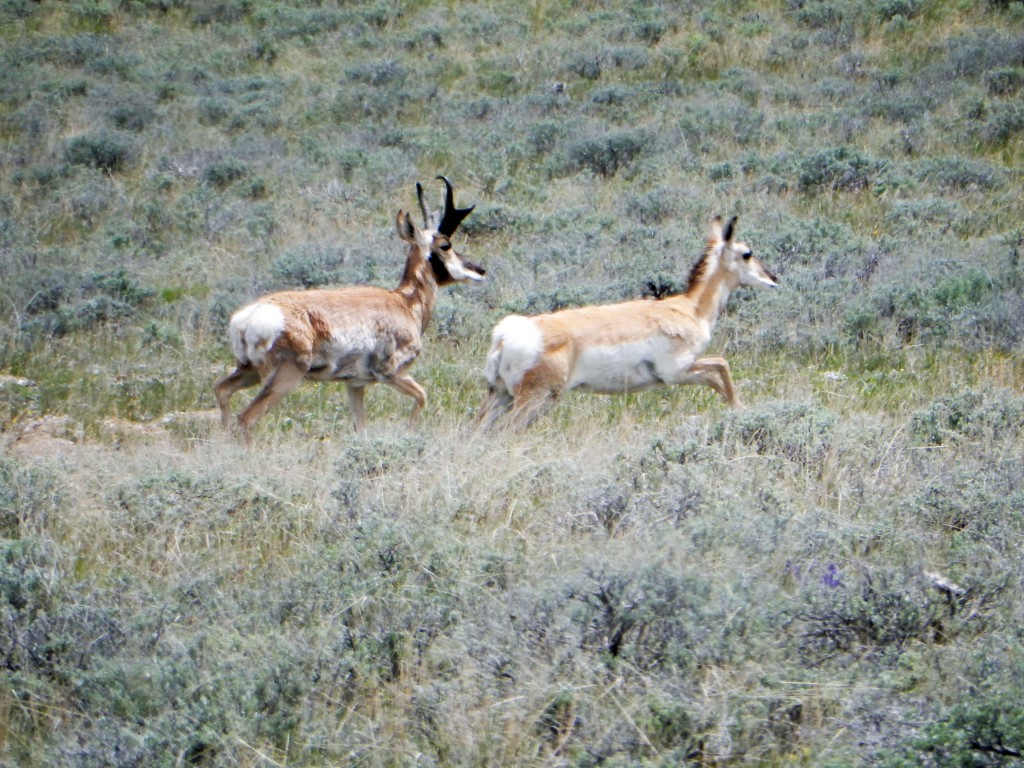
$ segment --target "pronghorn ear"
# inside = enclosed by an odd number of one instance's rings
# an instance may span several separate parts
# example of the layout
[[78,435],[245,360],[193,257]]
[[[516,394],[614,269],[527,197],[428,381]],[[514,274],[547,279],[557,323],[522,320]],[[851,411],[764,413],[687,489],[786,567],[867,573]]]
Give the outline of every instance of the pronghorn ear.
[[733,239],[735,232],[735,226],[739,216],[733,216],[725,227],[722,238],[723,242],[730,243]]
[[416,230],[411,218],[410,214],[400,210],[397,215],[396,222],[396,228],[400,237],[407,242],[414,242],[416,238]]
[[717,242],[721,242],[723,239],[722,231],[723,229],[721,216],[715,216],[711,221],[709,227],[709,240]]

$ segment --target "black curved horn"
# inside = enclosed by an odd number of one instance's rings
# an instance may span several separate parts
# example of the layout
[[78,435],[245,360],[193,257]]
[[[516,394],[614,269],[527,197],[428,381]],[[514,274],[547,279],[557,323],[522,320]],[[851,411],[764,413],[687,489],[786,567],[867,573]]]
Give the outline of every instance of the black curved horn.
[[450,238],[461,223],[472,211],[476,205],[463,209],[455,208],[453,188],[449,180],[443,176],[438,176],[437,179],[442,180],[446,186],[445,203],[441,219],[437,227],[438,232]]

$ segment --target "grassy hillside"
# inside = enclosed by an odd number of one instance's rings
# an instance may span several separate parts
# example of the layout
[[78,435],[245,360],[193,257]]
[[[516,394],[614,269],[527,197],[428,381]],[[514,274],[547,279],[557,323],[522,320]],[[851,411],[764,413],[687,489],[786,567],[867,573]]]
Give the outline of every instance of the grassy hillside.
[[[0,0],[0,765],[14,766],[533,765],[998,766],[1019,764],[1024,753],[1024,356],[1024,3],[929,0],[715,0],[705,3],[547,1],[286,3],[272,0]],[[267,289],[349,283],[395,285],[405,256],[392,221],[439,172],[455,181],[459,203],[478,205],[457,239],[461,250],[488,270],[487,282],[444,291],[414,373],[431,399],[421,425],[405,426],[409,401],[379,387],[367,396],[370,430],[354,436],[340,386],[307,384],[264,419],[248,447],[214,425],[212,383],[232,367],[224,330],[232,310]],[[729,358],[746,411],[731,413],[708,391],[677,389],[614,397],[571,395],[523,435],[482,435],[473,427],[490,327],[502,317],[682,288],[712,215],[740,215],[740,235],[781,281],[778,291],[736,293],[708,351]]]

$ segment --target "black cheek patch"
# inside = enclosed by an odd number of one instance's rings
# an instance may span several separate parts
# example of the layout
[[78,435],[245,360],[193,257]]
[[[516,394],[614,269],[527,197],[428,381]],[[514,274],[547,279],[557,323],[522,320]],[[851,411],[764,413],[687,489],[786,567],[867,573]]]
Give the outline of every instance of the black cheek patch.
[[451,275],[444,263],[437,255],[431,254],[429,261],[431,267],[436,281],[438,285],[444,285],[453,282]]

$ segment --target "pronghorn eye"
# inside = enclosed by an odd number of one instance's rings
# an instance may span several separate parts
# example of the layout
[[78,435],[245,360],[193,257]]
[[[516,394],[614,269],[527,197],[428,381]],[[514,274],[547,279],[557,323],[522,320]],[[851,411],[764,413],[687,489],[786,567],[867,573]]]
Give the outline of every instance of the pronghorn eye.
[[753,252],[748,250],[742,254],[742,259],[747,260],[751,259],[753,255],[752,253]]
[[447,251],[451,250],[452,246],[450,242],[445,242],[439,246],[442,251]]

